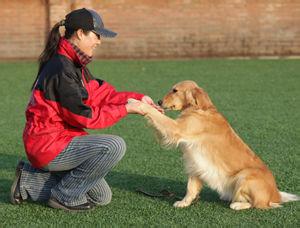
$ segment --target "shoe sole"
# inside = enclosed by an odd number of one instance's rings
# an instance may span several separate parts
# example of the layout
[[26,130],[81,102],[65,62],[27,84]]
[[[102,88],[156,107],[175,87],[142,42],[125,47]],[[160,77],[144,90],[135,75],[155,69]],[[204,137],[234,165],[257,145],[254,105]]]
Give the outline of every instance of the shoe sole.
[[[16,171],[15,175],[15,179],[11,187],[10,196],[10,202],[15,205],[18,205],[22,203],[14,198],[14,193],[16,189],[18,182],[21,177],[21,168],[18,174],[18,171]],[[20,161],[18,164],[19,167],[20,163]]]
[[13,184],[12,183],[10,194],[11,192],[10,197],[10,202],[15,205],[19,205],[21,203],[14,198],[14,193],[17,186],[18,180],[19,179],[16,179]]
[[94,208],[83,210],[72,210],[66,207],[65,207],[59,203],[54,201],[50,199],[48,202],[48,204],[51,208],[60,209],[70,212],[85,212],[93,210]]

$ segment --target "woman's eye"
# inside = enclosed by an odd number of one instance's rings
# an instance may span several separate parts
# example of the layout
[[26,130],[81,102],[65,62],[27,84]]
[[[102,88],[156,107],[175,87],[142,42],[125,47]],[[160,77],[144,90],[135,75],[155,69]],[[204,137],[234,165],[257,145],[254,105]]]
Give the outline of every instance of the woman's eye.
[[173,93],[176,93],[178,90],[177,89],[173,89]]

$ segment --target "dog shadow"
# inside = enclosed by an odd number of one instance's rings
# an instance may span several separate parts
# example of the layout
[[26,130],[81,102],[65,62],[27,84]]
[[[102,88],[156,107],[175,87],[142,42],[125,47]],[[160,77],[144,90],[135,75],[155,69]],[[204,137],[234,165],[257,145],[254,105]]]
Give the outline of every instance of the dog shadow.
[[[138,174],[126,172],[111,171],[108,175],[106,179],[111,187],[127,191],[150,198],[152,196],[143,195],[137,190],[143,190],[148,193],[159,195],[162,190],[166,190],[170,193],[173,193],[172,196],[153,197],[153,199],[167,202],[172,205],[175,201],[180,200],[184,197],[186,190],[186,182],[178,181],[166,178],[154,176],[149,176]],[[221,201],[218,194],[212,190],[206,187],[204,187],[201,192],[200,197],[200,201],[202,201],[220,204],[225,207],[228,207],[228,202]]]

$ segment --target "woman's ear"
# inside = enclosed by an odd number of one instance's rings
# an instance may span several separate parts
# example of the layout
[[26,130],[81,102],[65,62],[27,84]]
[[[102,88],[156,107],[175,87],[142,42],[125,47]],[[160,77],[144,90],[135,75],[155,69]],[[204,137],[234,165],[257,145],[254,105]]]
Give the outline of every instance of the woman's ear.
[[76,35],[79,40],[82,40],[83,39],[84,33],[82,29],[78,29],[76,32]]

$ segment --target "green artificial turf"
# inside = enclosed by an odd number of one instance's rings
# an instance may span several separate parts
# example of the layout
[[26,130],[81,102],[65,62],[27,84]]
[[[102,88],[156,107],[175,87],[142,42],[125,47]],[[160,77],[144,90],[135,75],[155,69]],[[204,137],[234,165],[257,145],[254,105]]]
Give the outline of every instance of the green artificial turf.
[[[1,62],[0,67],[0,101],[1,105],[0,120],[0,226],[57,226],[61,225],[86,226],[180,226],[229,226],[253,226],[300,227],[299,216],[300,202],[287,203],[282,208],[270,210],[261,210],[253,209],[242,211],[234,211],[229,208],[229,203],[221,201],[215,192],[206,187],[202,191],[200,201],[185,209],[177,209],[172,206],[175,198],[150,198],[136,192],[137,187],[155,193],[165,188],[179,196],[185,195],[186,179],[179,150],[165,150],[158,145],[152,131],[142,116],[132,115],[125,118],[110,129],[89,131],[93,134],[110,133],[122,136],[127,143],[126,155],[106,179],[111,186],[113,194],[112,202],[108,205],[86,213],[69,213],[49,208],[44,204],[26,202],[19,206],[14,206],[9,203],[9,193],[18,157],[25,158],[22,140],[22,132],[25,121],[24,112],[30,93],[30,88],[37,70],[37,65],[32,62]],[[217,107],[224,115],[238,133],[265,162],[273,172],[280,190],[300,195],[299,180],[300,125],[300,60],[232,60],[216,59],[213,60],[143,61],[95,61],[89,67],[95,76],[104,79],[115,86],[119,90],[137,91],[150,95],[156,102],[169,90],[174,83],[187,79],[195,81],[206,90]],[[175,117],[178,113],[167,112],[168,116]]]

